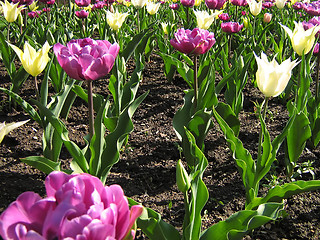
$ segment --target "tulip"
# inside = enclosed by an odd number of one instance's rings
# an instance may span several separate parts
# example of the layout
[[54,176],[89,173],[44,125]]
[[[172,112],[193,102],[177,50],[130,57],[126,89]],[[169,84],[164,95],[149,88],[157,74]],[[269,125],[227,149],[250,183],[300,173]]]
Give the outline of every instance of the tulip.
[[228,13],[220,13],[222,14],[218,14],[220,15],[218,16],[221,21],[228,21],[230,19],[230,15],[229,17]]
[[172,3],[174,4],[170,4],[169,6],[172,10],[176,10],[180,8],[178,7],[181,6],[177,3]]
[[238,22],[222,22],[221,24],[221,28],[224,32],[229,33],[236,33],[240,31],[243,27],[243,24],[239,24]]
[[165,35],[166,34],[167,35],[169,31],[168,30],[168,23],[162,22],[161,23],[162,29]]
[[21,12],[23,8],[23,6],[18,7],[18,4],[20,3],[12,4],[10,3],[6,0],[5,1],[5,2],[0,1],[0,5],[1,4],[5,19],[10,23],[15,21],[18,17],[18,16]]
[[38,18],[40,16],[41,12],[42,11],[31,11],[33,12],[28,12],[28,17],[32,19],[34,18]]
[[88,11],[82,9],[81,11],[75,11],[75,14],[78,18],[83,19],[88,17],[89,13]]
[[195,0],[195,2],[194,6],[197,7],[201,5],[202,0]]
[[110,27],[115,31],[118,31],[122,25],[126,18],[129,14],[127,13],[120,13],[116,11],[113,13],[107,10],[107,22]]
[[19,6],[25,5],[23,6],[28,6],[32,4],[34,0],[13,0],[12,3],[17,4],[15,3],[19,3]]
[[305,5],[305,4],[301,2],[297,2],[292,5],[293,9],[298,10],[304,9]]
[[215,19],[222,11],[218,11],[212,14],[210,14],[206,11],[199,11],[195,10],[194,12],[197,20],[197,27],[202,28],[200,29],[205,29],[205,30],[209,28]]
[[99,9],[103,9],[106,5],[107,7],[106,3],[103,2],[103,1],[99,1],[97,2],[93,5],[92,10]]
[[159,9],[161,3],[159,2],[160,3],[156,3],[149,1],[148,1],[146,6],[147,10],[147,11],[150,15],[154,15]]
[[135,232],[132,228],[136,220],[142,213],[143,208],[139,205],[134,205],[129,210],[128,201],[119,185],[103,186],[102,182],[97,178],[88,174],[82,174],[68,175],[62,172],[55,171],[49,174],[45,181],[47,197],[43,199],[37,194],[32,192],[26,192],[21,194],[0,216],[0,235],[5,239],[11,239],[15,240],[26,239],[35,239],[39,240],[52,239],[74,239],[93,240],[116,239],[134,239]]
[[306,54],[312,49],[315,39],[315,36],[320,29],[320,26],[315,26],[305,31],[302,22],[297,23],[295,22],[294,21],[295,27],[294,31],[293,31],[286,26],[281,25],[283,29],[284,29],[289,36],[294,50],[299,56],[303,56],[301,55]]
[[265,13],[264,16],[263,21],[266,23],[270,23],[272,18],[272,14],[268,13]]
[[316,43],[313,51],[313,55],[318,56],[319,52],[319,43]]
[[180,0],[180,2],[183,6],[188,7],[193,7],[195,4],[195,0]]
[[90,5],[91,1],[89,0],[75,0],[76,5],[79,7],[86,7]]
[[178,31],[174,34],[175,38],[170,40],[171,45],[179,51],[186,54],[191,54],[198,55],[206,53],[213,45],[215,42],[214,33],[208,31],[203,29],[196,28],[192,30],[186,29],[186,30],[182,28],[177,30]]
[[258,2],[257,2],[254,0],[247,0],[248,6],[249,4],[250,11],[253,16],[256,16],[261,12],[262,8],[262,1]]
[[4,123],[6,122],[0,123],[0,143],[1,143],[5,135],[6,135],[13,130],[21,126],[29,121],[30,120],[24,120],[26,121],[13,122],[8,124]]
[[273,2],[269,1],[265,2],[263,2],[262,5],[262,9],[266,9],[265,8],[269,9],[273,7],[274,6]]
[[131,0],[132,5],[137,8],[139,9],[145,6],[147,1],[148,0]]
[[320,16],[320,6],[319,2],[315,1],[316,2],[309,3],[304,5],[304,9],[309,15],[314,16]]
[[32,11],[36,11],[38,8],[37,4],[38,2],[39,1],[34,1],[28,6],[31,12]]
[[175,34],[175,38],[170,40],[170,44],[176,49],[181,52],[187,54],[194,54],[194,79],[193,83],[194,95],[194,104],[195,110],[197,107],[198,91],[197,68],[197,56],[206,53],[212,47],[215,42],[214,33],[210,32],[207,30],[196,28],[192,30],[192,31],[188,29],[186,30],[182,28],[177,30]]
[[230,3],[236,6],[246,6],[247,5],[247,1],[245,0],[230,0]]
[[48,53],[50,49],[50,46],[47,41],[43,46],[42,48],[37,51],[27,42],[25,42],[24,47],[24,51],[20,50],[19,48],[14,45],[9,43],[9,44],[16,53],[18,56],[25,70],[34,77],[40,74],[45,68],[49,60],[49,58]]
[[181,161],[179,158],[176,169],[176,181],[178,188],[181,192],[186,193],[189,189],[191,185],[191,180]]
[[283,9],[287,1],[288,0],[276,0],[275,3],[275,5],[278,7],[276,8]]
[[209,9],[221,9],[225,3],[227,1],[225,0],[205,0],[205,3]]
[[267,97],[275,97],[281,94],[286,87],[291,77],[291,73],[293,68],[298,65],[297,58],[294,62],[289,59],[286,60],[279,65],[275,58],[270,62],[268,60],[266,54],[262,53],[260,58],[254,54],[257,62],[258,68],[256,74],[256,78],[258,87],[261,92]]
[[62,44],[58,43],[54,45],[53,49],[58,61],[61,66],[71,78],[78,80],[96,80],[106,76],[112,68],[116,57],[118,53],[120,48],[117,43],[112,44],[106,40],[95,40],[88,38],[83,39],[72,40],[66,44],[68,46],[63,46]]

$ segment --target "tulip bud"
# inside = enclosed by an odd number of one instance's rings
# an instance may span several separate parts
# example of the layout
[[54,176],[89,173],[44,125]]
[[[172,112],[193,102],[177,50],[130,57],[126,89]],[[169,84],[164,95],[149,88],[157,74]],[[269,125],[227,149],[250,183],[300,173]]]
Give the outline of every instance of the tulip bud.
[[181,162],[181,160],[179,159],[177,164],[176,171],[176,179],[177,185],[179,190],[184,193],[187,192],[191,185],[191,182],[188,174]]
[[270,22],[272,18],[272,14],[268,13],[265,13],[264,16],[263,21],[266,23],[270,23]]
[[245,28],[248,28],[249,24],[249,21],[247,17],[243,18],[243,24]]

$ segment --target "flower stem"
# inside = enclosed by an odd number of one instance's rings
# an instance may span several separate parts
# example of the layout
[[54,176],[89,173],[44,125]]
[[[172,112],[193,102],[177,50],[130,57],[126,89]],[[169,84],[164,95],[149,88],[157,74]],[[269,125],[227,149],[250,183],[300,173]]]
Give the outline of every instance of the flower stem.
[[198,70],[197,67],[197,55],[194,55],[194,106],[195,110],[197,109],[198,93],[198,86],[197,71]]
[[94,116],[93,103],[92,86],[92,80],[88,80],[88,98],[89,122],[89,136],[91,141],[93,134],[94,136]]
[[316,102],[318,102],[319,94],[319,79],[320,63],[320,51],[319,49],[317,56],[316,74],[316,82],[315,97]]
[[7,41],[10,42],[10,23],[8,23],[7,34]]
[[35,76],[34,79],[35,85],[36,97],[39,102],[40,100],[40,96],[38,86],[37,80],[37,76]]
[[[263,138],[262,131],[262,127],[260,127],[259,136],[258,154],[258,159],[260,158],[261,154],[261,150]],[[266,112],[267,112],[267,108],[269,97],[266,97],[262,105],[262,107],[264,107],[262,115],[263,122],[265,120]]]
[[140,24],[139,15],[140,9],[137,9],[137,26],[138,32],[136,33],[140,33]]

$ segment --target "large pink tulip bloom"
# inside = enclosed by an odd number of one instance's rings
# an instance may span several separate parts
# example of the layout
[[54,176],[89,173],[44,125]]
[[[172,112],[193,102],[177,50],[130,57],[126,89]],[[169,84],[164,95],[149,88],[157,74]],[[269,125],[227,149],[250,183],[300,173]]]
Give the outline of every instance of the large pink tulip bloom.
[[191,54],[198,55],[206,53],[213,45],[215,42],[214,33],[210,32],[207,30],[196,28],[192,30],[186,29],[186,30],[182,28],[177,30],[175,34],[175,38],[170,40],[171,45],[176,49],[181,52],[187,54]]
[[80,7],[86,7],[90,5],[91,1],[92,0],[75,0],[76,5]]
[[60,65],[71,78],[78,80],[96,80],[105,77],[109,73],[112,68],[114,64],[115,59],[117,56],[120,48],[117,43],[112,44],[106,40],[95,40],[88,38],[80,39],[72,40],[65,46],[59,43],[55,44],[53,48],[55,54]]
[[128,236],[134,238],[135,232],[132,228],[136,219],[142,214],[142,206],[136,205],[129,209],[128,202],[121,187],[117,185],[104,186],[99,179],[88,174],[84,174],[68,175],[62,172],[52,172],[47,178],[45,182],[47,197],[43,199],[37,194],[30,192],[26,192],[20,195],[17,200],[10,205],[0,216],[0,233],[3,238],[17,240],[25,239],[42,240],[65,239],[101,240],[108,239],[114,239],[121,240]]
[[240,31],[243,27],[243,24],[239,24],[238,22],[223,22],[222,24],[221,22],[221,27],[224,32],[229,33],[236,33]]
[[205,3],[209,9],[221,9],[225,3],[227,1],[225,0],[205,0]]

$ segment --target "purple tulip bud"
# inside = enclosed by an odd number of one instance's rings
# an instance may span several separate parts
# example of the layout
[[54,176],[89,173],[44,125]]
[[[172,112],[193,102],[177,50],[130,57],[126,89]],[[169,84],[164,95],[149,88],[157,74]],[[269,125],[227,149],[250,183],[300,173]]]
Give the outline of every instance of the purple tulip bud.
[[229,17],[228,13],[223,13],[218,16],[221,21],[228,21],[230,19],[230,15]]
[[231,4],[238,6],[246,6],[247,5],[247,1],[245,0],[230,0]]
[[191,54],[198,55],[206,53],[213,45],[215,42],[214,33],[208,31],[203,29],[195,28],[192,31],[188,29],[186,29],[182,28],[177,30],[178,31],[174,34],[175,38],[170,40],[171,45],[176,49],[181,52],[187,54]]
[[135,232],[132,228],[136,220],[142,213],[143,207],[139,205],[134,205],[129,209],[128,201],[119,185],[103,186],[102,182],[97,178],[88,174],[82,174],[68,175],[62,172],[55,171],[49,174],[45,182],[47,197],[43,199],[37,194],[32,192],[26,192],[21,194],[0,216],[0,235],[5,239],[19,240],[24,239],[46,240],[47,239],[68,239],[72,240],[79,239],[85,240],[124,239],[129,237],[134,238]]
[[205,0],[205,3],[209,9],[221,9],[226,1],[227,0]]
[[241,15],[244,16],[247,14],[246,11],[241,11]]
[[240,31],[243,27],[243,24],[240,25],[238,22],[226,22],[224,23],[225,22],[221,23],[221,27],[224,32],[229,33],[236,33]]
[[91,1],[92,0],[75,0],[76,5],[80,7],[86,7],[90,5]]
[[80,39],[72,40],[65,46],[59,43],[55,44],[53,48],[55,54],[59,63],[68,75],[72,78],[79,80],[96,80],[105,77],[109,73],[112,68],[114,64],[115,59],[117,56],[120,48],[117,43],[112,44],[106,40],[94,40],[90,38],[86,38],[84,39]]
[[320,3],[317,1],[313,2],[312,2],[308,4],[305,4],[304,7],[305,13],[306,11],[309,15],[314,16],[320,16]]
[[181,6],[177,3],[174,3],[168,6],[173,10],[175,10],[179,9],[179,6]]
[[267,1],[262,3],[262,7],[263,9],[267,8],[268,9],[273,7],[274,5],[271,1]]
[[313,55],[318,56],[319,52],[319,43],[316,43],[313,51]]
[[31,11],[33,12],[28,12],[28,17],[32,19],[34,18],[38,18],[40,16],[41,12],[42,11]]
[[89,12],[85,10],[80,10],[82,11],[76,11],[75,14],[78,18],[83,19],[88,17],[89,13]]
[[45,12],[50,12],[51,10],[51,8],[43,8],[42,11]]
[[305,4],[301,2],[297,2],[292,6],[295,10],[299,10],[304,9]]
[[99,9],[103,9],[106,5],[106,3],[102,1],[98,1],[93,5],[92,10]]
[[181,4],[186,7],[193,7],[195,3],[195,0],[180,0]]

